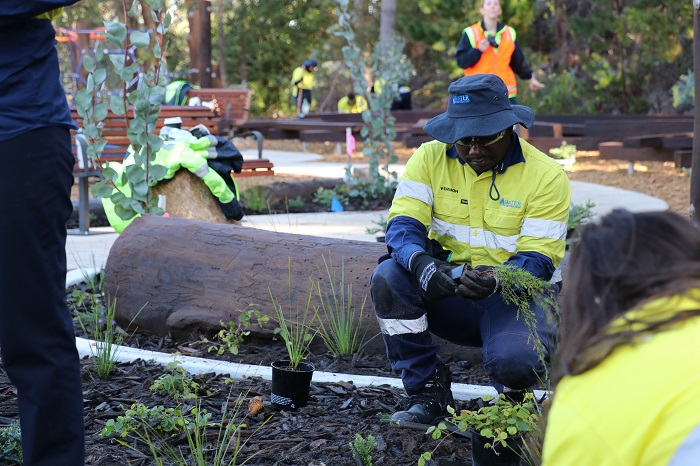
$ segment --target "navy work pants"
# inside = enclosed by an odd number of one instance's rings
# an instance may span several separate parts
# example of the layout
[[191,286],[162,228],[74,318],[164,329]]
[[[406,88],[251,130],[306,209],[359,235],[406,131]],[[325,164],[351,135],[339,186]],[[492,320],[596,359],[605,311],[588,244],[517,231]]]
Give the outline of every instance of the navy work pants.
[[0,261],[0,352],[3,367],[17,389],[25,466],[84,466],[84,439],[83,402],[79,358],[75,343],[72,320],[65,300],[66,256],[66,223],[72,212],[70,192],[73,181],[73,159],[69,130],[61,127],[48,127],[30,131],[12,139],[0,142]]
[[[517,308],[511,304],[505,304],[498,292],[481,300],[465,300],[455,296],[435,301],[424,299],[419,292],[419,286],[416,277],[393,260],[384,260],[374,271],[371,278],[371,295],[386,347],[388,358],[394,371],[401,371],[404,387],[409,395],[416,393],[432,375],[439,360],[439,345],[433,342],[432,334],[459,345],[482,348],[483,364],[495,388],[502,392],[504,386],[513,389],[525,389],[538,382],[543,373],[543,368],[530,337],[530,332],[523,319],[517,319]],[[544,311],[531,302],[531,308],[538,317],[538,334],[548,351],[552,349],[557,326],[544,315]]]

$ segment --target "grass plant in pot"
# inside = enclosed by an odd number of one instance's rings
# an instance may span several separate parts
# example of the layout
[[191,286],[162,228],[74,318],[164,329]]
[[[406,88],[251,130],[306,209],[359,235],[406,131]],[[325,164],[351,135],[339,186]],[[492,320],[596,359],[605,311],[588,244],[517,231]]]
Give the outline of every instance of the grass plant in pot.
[[[514,402],[502,395],[495,399],[490,396],[483,397],[484,405],[476,410],[463,410],[458,413],[451,407],[447,407],[450,414],[446,421],[450,424],[449,428],[445,421],[427,431],[435,440],[441,438],[444,433],[455,429],[461,432],[469,432],[472,444],[472,465],[477,466],[519,466],[523,464],[529,464],[528,449],[523,447],[526,435],[536,435],[539,428],[540,413],[533,393],[526,393],[522,402]],[[425,452],[419,459],[418,466],[423,466],[433,455],[429,452]]]
[[[311,362],[303,360],[308,354],[311,344],[318,331],[313,325],[318,315],[319,308],[312,306],[312,301],[314,289],[312,285],[307,296],[304,308],[291,311],[292,306],[290,304],[287,315],[277,299],[270,290],[270,295],[279,327],[274,331],[284,340],[288,355],[288,359],[272,361],[271,400],[272,406],[284,410],[294,410],[307,405],[310,384],[315,368]],[[288,273],[288,291],[291,303],[291,273]]]

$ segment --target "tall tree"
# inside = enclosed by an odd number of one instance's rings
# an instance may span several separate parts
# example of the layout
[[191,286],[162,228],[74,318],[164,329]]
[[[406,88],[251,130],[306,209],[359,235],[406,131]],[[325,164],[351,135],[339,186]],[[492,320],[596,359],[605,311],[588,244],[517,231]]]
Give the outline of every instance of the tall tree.
[[397,4],[396,0],[382,0],[381,5],[380,31],[379,40],[382,41],[389,41],[395,37],[396,11]]

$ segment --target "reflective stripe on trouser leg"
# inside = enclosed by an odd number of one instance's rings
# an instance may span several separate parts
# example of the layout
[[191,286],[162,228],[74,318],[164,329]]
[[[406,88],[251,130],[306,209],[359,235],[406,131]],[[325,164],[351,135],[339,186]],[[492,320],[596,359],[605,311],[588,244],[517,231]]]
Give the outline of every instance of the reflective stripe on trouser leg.
[[379,324],[386,347],[387,356],[394,371],[401,371],[402,380],[407,393],[412,394],[423,388],[425,381],[431,377],[439,360],[438,355],[439,345],[433,343],[431,335],[428,330],[426,309],[417,290],[418,285],[416,280],[408,271],[392,260],[387,260],[378,265],[372,275],[370,285],[372,299]]

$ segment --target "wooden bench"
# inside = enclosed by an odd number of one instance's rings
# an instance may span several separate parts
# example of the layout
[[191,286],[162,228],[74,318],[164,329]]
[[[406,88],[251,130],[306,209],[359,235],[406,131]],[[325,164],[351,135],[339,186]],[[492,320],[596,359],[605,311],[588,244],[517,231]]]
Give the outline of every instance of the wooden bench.
[[[84,137],[80,132],[74,132],[75,143],[73,149],[76,160],[74,167],[74,175],[78,182],[79,199],[78,203],[79,229],[79,234],[89,234],[89,177],[95,177],[102,178],[101,167],[90,160],[84,147],[85,142]],[[220,118],[210,108],[202,106],[162,106],[156,125],[156,135],[165,124],[165,118],[178,117],[182,118],[182,127],[188,129],[198,125],[203,125],[212,134],[219,135],[221,127]],[[114,115],[110,110],[107,117],[103,122],[104,126],[102,136],[108,141],[98,163],[111,162],[123,162],[130,142],[126,134],[127,130],[127,122],[123,116]],[[274,165],[268,160],[262,158],[262,135],[252,135],[258,140],[258,160],[244,160],[242,171],[233,175],[237,178],[251,176],[274,175]],[[76,109],[71,109],[72,117],[81,128],[82,120]],[[130,109],[127,117],[133,117],[133,113]],[[234,133],[229,139],[241,136]]]
[[214,113],[219,119],[219,130],[218,134],[229,138],[238,137],[251,137],[257,141],[258,147],[258,158],[262,160],[263,142],[263,137],[261,133],[255,130],[245,131],[238,131],[248,120],[251,99],[253,92],[252,90],[243,88],[202,88],[198,89],[189,89],[187,93],[189,98],[197,97],[202,101],[209,101],[214,103]]

